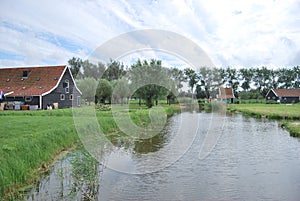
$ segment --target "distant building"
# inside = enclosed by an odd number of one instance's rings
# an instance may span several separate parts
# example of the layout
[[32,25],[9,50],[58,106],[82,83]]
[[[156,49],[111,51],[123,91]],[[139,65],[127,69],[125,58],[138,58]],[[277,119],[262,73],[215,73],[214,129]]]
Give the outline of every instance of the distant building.
[[295,88],[293,89],[273,89],[269,90],[269,91],[266,95],[266,97],[265,97],[267,101],[270,100],[278,101],[281,103],[295,103],[299,102],[300,94],[300,88]]
[[69,68],[65,65],[63,66],[55,66],[33,67],[9,68],[0,68],[0,91],[3,91],[4,95],[4,99],[2,102],[19,107],[13,109],[19,109],[23,105],[27,105],[34,109],[46,109],[50,107],[56,106],[59,108],[64,108],[76,106],[80,106],[81,98],[81,92],[77,87],[71,73]]
[[219,94],[217,96],[217,100],[222,101],[228,103],[233,103],[233,102],[235,98],[233,91],[233,89],[231,88],[219,88]]

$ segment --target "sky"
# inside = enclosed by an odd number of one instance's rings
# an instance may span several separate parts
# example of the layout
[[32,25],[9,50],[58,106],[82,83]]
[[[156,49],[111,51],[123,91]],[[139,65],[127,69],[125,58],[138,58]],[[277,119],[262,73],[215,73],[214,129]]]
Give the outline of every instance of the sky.
[[[170,31],[178,34],[194,42],[207,54],[215,67],[244,67],[248,68],[265,66],[271,68],[300,66],[300,0],[230,0],[226,1],[218,0],[176,0],[172,1],[154,0],[124,1],[126,0],[105,1],[79,0],[75,1],[59,0],[40,1],[32,0],[1,0],[0,5],[0,67],[18,66],[55,65],[66,64],[71,57],[79,57],[87,60],[91,54],[104,43],[122,34],[138,30],[151,29]],[[163,60],[163,64],[167,66],[179,66],[187,64],[175,56],[153,50],[136,52],[122,58],[126,64],[132,62],[138,57],[145,59],[155,58]]]

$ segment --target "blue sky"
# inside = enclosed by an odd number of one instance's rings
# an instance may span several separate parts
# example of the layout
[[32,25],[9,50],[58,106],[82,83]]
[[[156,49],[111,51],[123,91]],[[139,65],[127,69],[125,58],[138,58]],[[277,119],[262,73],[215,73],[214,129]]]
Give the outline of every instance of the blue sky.
[[[13,1],[7,0],[2,0],[0,8],[0,67],[15,66],[65,64],[73,56],[85,59],[98,47],[110,39],[127,32],[144,29],[160,29],[175,32],[197,43],[207,54],[215,66],[252,67],[258,66],[281,67],[300,65],[300,2],[296,0],[254,0],[250,1],[231,0],[227,1],[217,0],[204,1],[194,0],[177,0],[171,1],[149,0],[131,1],[100,1],[82,0],[74,1],[54,0],[50,1],[22,0]],[[147,51],[133,54],[124,59],[124,63],[133,61],[135,57],[163,59],[163,65],[176,66],[185,65],[181,60],[160,53]]]

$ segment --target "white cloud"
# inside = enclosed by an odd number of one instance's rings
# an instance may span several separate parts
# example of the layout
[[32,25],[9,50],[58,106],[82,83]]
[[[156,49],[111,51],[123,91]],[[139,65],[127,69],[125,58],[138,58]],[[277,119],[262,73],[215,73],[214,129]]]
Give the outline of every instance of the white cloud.
[[[225,1],[216,0],[206,1],[187,0],[159,1],[139,1],[129,2],[124,0],[118,1],[89,1],[81,0],[69,2],[56,0],[50,1],[20,0],[18,3],[6,0],[2,0],[0,8],[0,66],[15,65],[26,65],[54,63],[66,63],[69,58],[76,55],[86,59],[90,53],[104,42],[123,33],[140,29],[162,29],[176,32],[189,38],[194,41],[205,51],[217,66],[244,66],[248,67],[265,65],[266,66],[277,66],[298,65],[300,46],[300,16],[299,12],[300,4],[297,0],[276,1],[272,0],[258,1],[260,0],[242,1],[237,0]],[[13,57],[6,56],[10,54],[17,55]]]

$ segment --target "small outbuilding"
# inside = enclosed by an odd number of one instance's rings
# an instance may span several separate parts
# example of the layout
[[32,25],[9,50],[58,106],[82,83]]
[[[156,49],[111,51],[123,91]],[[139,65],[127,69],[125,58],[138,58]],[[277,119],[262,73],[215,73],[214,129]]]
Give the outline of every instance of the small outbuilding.
[[77,87],[70,70],[68,66],[64,65],[60,66],[46,66],[38,67],[0,68],[0,90],[4,94],[1,101],[7,104],[8,109],[19,109],[24,108],[29,109],[47,109],[55,107],[60,108],[64,108],[80,106],[81,100],[81,92]]
[[299,102],[300,94],[300,88],[296,88],[290,89],[281,88],[279,89],[273,89],[269,90],[269,91],[266,95],[266,100],[272,100],[277,101],[281,103],[295,103]]
[[234,93],[232,88],[219,88],[219,94],[217,96],[217,100],[222,101],[227,103],[231,103],[229,104],[233,103],[235,98]]

